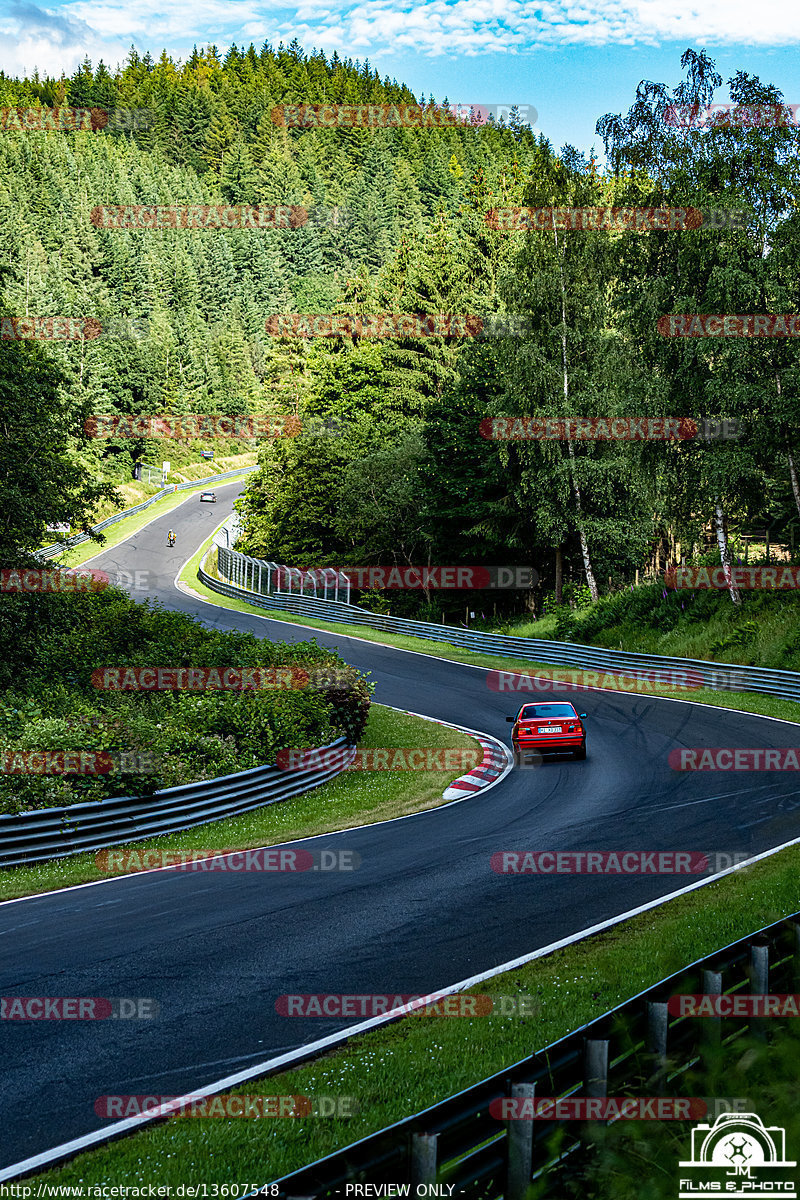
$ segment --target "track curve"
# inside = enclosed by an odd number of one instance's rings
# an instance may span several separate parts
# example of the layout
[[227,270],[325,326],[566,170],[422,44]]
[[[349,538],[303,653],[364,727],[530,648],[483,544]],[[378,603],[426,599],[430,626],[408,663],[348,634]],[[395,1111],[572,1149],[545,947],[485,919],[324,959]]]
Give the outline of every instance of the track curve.
[[[579,694],[580,710],[588,712],[588,758],[583,762],[559,759],[534,770],[515,771],[485,795],[395,821],[315,838],[315,846],[357,850],[363,863],[355,874],[188,874],[165,872],[128,877],[0,905],[0,996],[153,996],[161,1002],[161,1016],[151,1022],[1,1022],[3,1071],[0,1083],[1,1168],[107,1124],[94,1115],[94,1099],[108,1093],[179,1094],[345,1027],[350,1020],[288,1019],[275,1013],[276,997],[286,993],[424,993],[491,968],[684,886],[695,876],[498,876],[490,869],[490,855],[503,850],[692,850],[757,853],[800,835],[800,786],[790,774],[673,773],[666,758],[675,746],[796,746],[796,726],[700,705],[600,692]],[[488,690],[485,670],[209,605],[174,586],[181,564],[228,513],[243,484],[219,486],[216,506],[201,505],[196,495],[91,562],[107,571],[148,572],[148,595],[215,628],[250,630],[260,637],[291,641],[315,637],[376,680],[375,700],[484,731],[507,743],[512,701]],[[170,525],[179,535],[175,550],[165,548]]]

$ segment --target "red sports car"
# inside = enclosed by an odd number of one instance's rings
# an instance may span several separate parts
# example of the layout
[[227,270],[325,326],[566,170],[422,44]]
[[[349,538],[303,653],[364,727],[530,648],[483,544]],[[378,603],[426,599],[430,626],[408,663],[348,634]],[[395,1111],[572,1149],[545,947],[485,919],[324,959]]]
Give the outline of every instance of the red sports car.
[[506,717],[507,721],[514,723],[512,731],[512,742],[515,764],[520,766],[525,755],[532,752],[553,753],[572,751],[576,759],[584,759],[586,755],[586,733],[582,723],[585,713],[579,714],[570,702],[551,702],[547,703],[527,703],[521,707],[516,717]]

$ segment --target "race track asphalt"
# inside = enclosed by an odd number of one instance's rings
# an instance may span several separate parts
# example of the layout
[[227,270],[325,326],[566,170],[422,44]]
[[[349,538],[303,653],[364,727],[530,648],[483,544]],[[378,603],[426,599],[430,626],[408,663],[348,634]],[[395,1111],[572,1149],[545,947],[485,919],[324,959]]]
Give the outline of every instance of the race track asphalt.
[[[111,1094],[181,1094],[351,1024],[353,1019],[286,1018],[276,1013],[275,1000],[284,993],[426,993],[493,967],[693,882],[698,876],[604,875],[500,876],[490,869],[491,855],[502,850],[667,850],[756,853],[800,835],[800,790],[795,773],[675,773],[668,768],[668,751],[681,746],[796,746],[793,726],[720,709],[617,693],[587,692],[575,698],[588,717],[588,758],[582,762],[560,759],[513,773],[485,795],[386,824],[320,837],[312,845],[356,850],[362,865],[353,873],[216,874],[157,872],[0,905],[0,996],[155,997],[161,1013],[154,1021],[0,1022],[0,1168],[104,1125],[93,1110],[96,1097]],[[246,630],[272,640],[319,639],[376,680],[375,700],[482,730],[508,743],[507,713],[515,712],[515,700],[490,691],[481,669],[208,605],[174,588],[178,568],[230,510],[242,484],[217,487],[218,504],[201,504],[196,495],[91,563],[110,572],[144,572],[128,586],[137,599],[155,595],[164,605],[197,616],[211,627]],[[179,535],[176,548],[167,550],[165,534],[171,525]]]

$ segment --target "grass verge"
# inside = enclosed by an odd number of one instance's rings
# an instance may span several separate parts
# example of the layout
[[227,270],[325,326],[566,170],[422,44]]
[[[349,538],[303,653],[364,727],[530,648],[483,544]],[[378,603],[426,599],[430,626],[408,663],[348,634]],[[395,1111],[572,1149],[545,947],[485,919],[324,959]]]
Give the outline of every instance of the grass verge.
[[[267,610],[222,595],[206,587],[197,577],[198,566],[211,543],[210,537],[181,570],[180,581],[202,599],[208,600],[222,608],[259,615],[271,619],[342,635],[488,669],[510,670],[523,672],[578,669],[567,666],[560,668],[523,657],[508,658],[459,648],[445,641],[441,642],[373,630],[363,626],[328,622],[275,610]],[[659,696],[772,717],[795,723],[800,722],[800,704],[771,696],[744,692],[720,692],[707,689],[677,690],[659,690]],[[513,712],[525,694],[509,693],[509,713]]]
[[[418,1014],[351,1040],[347,1045],[297,1069],[234,1089],[241,1094],[351,1096],[359,1106],[357,1114],[346,1119],[308,1117],[300,1120],[171,1119],[108,1146],[81,1155],[72,1162],[41,1177],[48,1182],[66,1185],[114,1183],[151,1184],[254,1182],[264,1184],[452,1094],[534,1052],[694,960],[800,909],[800,848],[792,847],[753,867],[741,871],[477,987],[472,993],[534,996],[540,1008],[532,1015],[449,1019]],[[508,878],[506,887],[534,887],[533,877]]]
[[[260,809],[176,833],[129,844],[131,849],[243,849],[275,844],[404,815],[443,804],[442,792],[461,771],[389,771],[379,774],[375,772],[348,772],[301,796]],[[383,706],[372,705],[361,749],[386,747],[481,750],[478,743],[468,735],[420,718],[401,714]],[[0,871],[0,901],[108,878],[96,865],[94,851],[59,860]]]

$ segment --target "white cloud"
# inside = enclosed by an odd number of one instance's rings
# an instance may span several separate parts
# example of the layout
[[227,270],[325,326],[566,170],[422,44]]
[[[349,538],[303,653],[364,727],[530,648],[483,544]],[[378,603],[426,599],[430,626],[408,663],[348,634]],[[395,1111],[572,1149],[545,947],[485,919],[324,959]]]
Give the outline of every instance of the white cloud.
[[283,0],[194,0],[188,7],[184,0],[126,0],[125,4],[100,0],[67,0],[51,10],[18,0],[0,16],[0,68],[13,75],[34,67],[53,72],[72,72],[85,55],[112,65],[124,58],[131,44],[157,57],[163,46],[175,57],[185,57],[194,44],[264,41],[289,43],[295,36],[304,47],[349,54],[352,50],[371,58],[403,48],[428,57],[518,52],[537,47],[656,44],[667,41],[780,47],[800,41],[800,7],[773,0],[759,6],[756,20],[750,0],[617,0],[545,0],[541,3],[522,3],[518,0],[425,0],[414,5],[407,0],[367,0],[333,9],[330,0],[302,0],[297,9],[287,9]]

